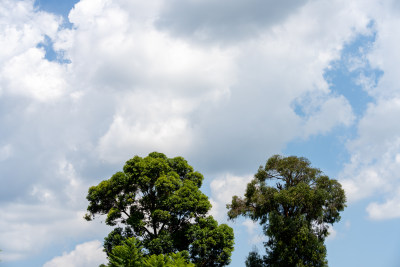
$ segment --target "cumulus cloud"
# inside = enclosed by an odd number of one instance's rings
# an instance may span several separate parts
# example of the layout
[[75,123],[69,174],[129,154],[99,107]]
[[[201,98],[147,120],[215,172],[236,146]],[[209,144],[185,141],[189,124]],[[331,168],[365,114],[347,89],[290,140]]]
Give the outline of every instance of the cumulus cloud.
[[[400,93],[397,80],[400,71],[396,66],[400,58],[396,46],[396,33],[397,29],[395,25],[399,22],[397,9],[393,9],[393,3],[389,1],[383,5],[377,6],[375,10],[369,10],[374,22],[374,27],[377,32],[376,39],[374,43],[366,57],[371,66],[380,70],[384,73],[377,83],[367,77],[361,77],[361,83],[365,84],[364,88],[375,101],[369,104],[365,113],[358,123],[357,128],[357,137],[348,142],[348,149],[351,156],[350,162],[346,165],[341,174],[341,181],[346,191],[350,203],[357,200],[373,198],[374,200],[367,206],[366,210],[372,219],[385,219],[396,218],[400,216],[398,212],[400,178],[399,174],[400,168],[400,129],[397,122],[400,112]],[[382,199],[376,202],[376,198]]]
[[41,101],[49,101],[61,97],[66,89],[66,82],[64,79],[64,68],[57,63],[47,61],[45,58],[45,53],[44,49],[35,48],[31,48],[23,53],[14,57],[4,64],[0,76],[0,82],[4,87],[5,92],[12,95],[19,95],[32,98]]
[[54,38],[61,23],[61,18],[44,12],[35,12],[33,5],[33,1],[12,1],[6,0],[2,2],[0,9],[0,44],[2,48],[0,52],[0,93],[20,93],[25,95],[43,100],[52,97],[57,96],[59,91],[63,89],[63,85],[62,72],[57,65],[47,61],[44,57],[44,51],[36,46],[45,42],[46,36]]
[[328,230],[329,234],[327,238],[327,240],[334,240],[336,238],[338,233],[337,232],[333,227],[332,225],[328,225]]
[[227,213],[226,205],[230,203],[234,195],[243,196],[245,192],[247,183],[251,181],[253,175],[241,176],[236,176],[229,174],[224,175],[216,178],[212,181],[210,185],[211,189],[211,196],[210,200],[212,205],[212,210],[211,208],[210,214],[217,219],[222,221],[227,219],[226,215]]
[[257,222],[255,222],[249,219],[247,219],[241,224],[246,227],[247,232],[249,236],[248,241],[250,245],[259,245],[266,241],[267,241],[267,237],[265,235],[261,230]]
[[106,262],[106,255],[103,250],[103,247],[100,241],[96,240],[94,241],[86,242],[82,244],[77,245],[74,250],[68,253],[63,253],[63,255],[54,258],[42,266],[46,267],[69,267],[71,266],[78,267],[97,266],[101,264]]
[[[0,211],[3,215],[0,224],[1,228],[0,233],[2,237],[0,240],[0,245],[3,249],[2,258],[5,262],[24,258],[33,253],[38,253],[44,248],[52,244],[55,245],[61,244],[69,240],[74,240],[83,238],[87,238],[101,234],[105,235],[109,229],[99,222],[88,222],[83,219],[85,207],[85,203],[84,199],[86,191],[90,184],[84,182],[78,177],[72,164],[64,160],[58,162],[58,170],[52,175],[57,178],[57,186],[46,180],[37,181],[30,186],[31,190],[25,198],[29,201],[15,201],[11,203],[1,205]],[[62,228],[62,234],[59,233]]]
[[193,38],[197,41],[224,41],[228,40],[239,41],[247,37],[253,37],[266,28],[280,22],[307,2],[306,0],[299,1],[287,0],[277,2],[273,1],[261,1],[257,0],[245,1],[240,0],[230,1],[188,1],[174,0],[169,3],[164,5],[157,21],[157,26],[161,29],[165,30],[179,36],[186,36]]
[[396,188],[393,193],[391,197],[387,197],[384,203],[374,202],[370,203],[367,207],[366,209],[368,213],[370,218],[376,220],[380,220],[391,219],[400,217],[400,188]]
[[342,96],[333,97],[331,96],[329,97],[325,96],[315,101],[311,101],[314,97],[307,98],[312,103],[303,103],[303,107],[307,110],[306,112],[305,121],[303,125],[304,129],[304,136],[307,137],[311,135],[320,134],[325,134],[333,128],[338,125],[350,126],[353,122],[355,118],[350,104],[346,98]]
[[12,156],[12,152],[13,150],[11,145],[9,144],[6,145],[1,147],[0,150],[0,161],[3,161],[7,159]]

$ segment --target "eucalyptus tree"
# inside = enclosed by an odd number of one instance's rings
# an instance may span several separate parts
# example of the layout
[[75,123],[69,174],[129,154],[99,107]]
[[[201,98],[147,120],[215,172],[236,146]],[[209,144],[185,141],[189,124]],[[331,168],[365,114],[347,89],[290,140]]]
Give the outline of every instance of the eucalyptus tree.
[[[324,242],[329,233],[327,228],[340,220],[340,212],[344,210],[346,200],[345,193],[338,181],[323,174],[319,169],[311,167],[311,163],[306,158],[293,156],[287,157],[276,155],[268,159],[265,166],[260,166],[252,181],[248,184],[244,197],[234,196],[231,203],[227,205],[229,218],[234,219],[240,216],[244,216],[260,223],[263,227],[264,232],[268,239],[264,244],[266,249],[266,254],[263,258],[263,266],[327,266],[326,249]],[[248,259],[259,263],[259,256],[252,252]]]

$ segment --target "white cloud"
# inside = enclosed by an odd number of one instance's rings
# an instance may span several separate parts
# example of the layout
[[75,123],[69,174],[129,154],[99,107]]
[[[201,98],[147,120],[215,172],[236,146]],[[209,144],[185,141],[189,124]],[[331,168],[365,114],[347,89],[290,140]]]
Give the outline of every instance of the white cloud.
[[356,117],[353,114],[351,106],[347,100],[347,99],[342,96],[337,97],[331,97],[326,100],[323,100],[319,103],[317,112],[313,111],[307,118],[303,124],[305,137],[312,135],[319,134],[324,134],[331,130],[334,127],[338,125],[350,126]]
[[216,219],[221,220],[225,220],[227,217],[227,212],[226,205],[231,203],[233,195],[243,196],[247,187],[247,184],[252,180],[252,175],[242,176],[236,176],[229,174],[224,175],[216,178],[212,181],[210,185],[211,189],[211,196],[210,200],[213,206],[210,212]]
[[294,13],[308,1],[303,1],[283,0],[278,2],[270,1],[259,1],[255,0],[247,1],[183,1],[175,0],[168,4],[164,5],[156,22],[158,27],[180,37],[188,37],[197,41],[218,42],[234,41],[239,42],[244,39],[256,37],[261,31],[279,22],[283,21],[289,16]]
[[376,40],[366,56],[370,65],[381,70],[383,74],[377,83],[373,80],[376,78],[360,77],[359,83],[363,85],[368,94],[374,98],[374,102],[369,104],[366,111],[357,126],[358,136],[348,143],[348,149],[352,159],[345,167],[340,176],[350,202],[362,199],[377,198],[384,200],[370,202],[366,209],[370,218],[380,220],[400,217],[398,210],[399,205],[400,193],[398,189],[400,185],[400,166],[398,161],[400,152],[400,128],[397,122],[400,115],[400,92],[398,84],[399,70],[397,66],[400,58],[397,47],[398,40],[397,36],[399,19],[399,10],[393,6],[393,2],[389,1],[378,5],[371,5],[366,9],[374,23],[373,27],[376,32]]
[[8,145],[5,145],[1,147],[0,148],[0,161],[2,161],[6,160],[12,156],[13,152],[13,148],[11,144],[6,144]]
[[0,45],[2,48],[0,52],[0,62],[4,63],[9,59],[24,52],[29,49],[44,41],[44,34],[51,38],[55,36],[62,19],[60,18],[45,12],[35,12],[33,5],[33,1],[21,1],[5,0],[1,2],[0,9]]
[[26,52],[14,57],[2,66],[0,73],[0,83],[4,86],[5,90],[8,94],[20,95],[22,96],[31,97],[40,101],[47,101],[60,98],[66,89],[66,82],[64,79],[64,68],[57,63],[47,61],[45,58],[45,53],[44,49],[34,48],[30,48]]
[[52,181],[43,180],[32,185],[27,202],[17,201],[0,207],[0,211],[3,215],[0,221],[0,246],[3,250],[2,257],[3,261],[10,261],[25,258],[30,255],[39,252],[44,248],[52,244],[55,245],[71,240],[89,238],[100,234],[104,236],[110,229],[99,222],[88,222],[84,220],[85,207],[86,203],[84,200],[89,184],[85,183],[78,177],[72,164],[64,160],[57,162],[58,168],[55,172],[53,177],[57,177],[58,186],[51,185]]
[[268,239],[267,238],[261,230],[261,228],[259,224],[249,219],[247,219],[241,224],[245,226],[249,237],[248,240],[250,245],[259,245],[266,241]]
[[337,231],[331,226],[333,225],[328,225],[328,230],[329,234],[327,238],[327,240],[334,240],[337,236]]
[[7,0],[2,2],[0,9],[0,45],[2,48],[0,52],[0,93],[6,93],[27,96],[42,101],[58,98],[65,89],[64,71],[59,64],[47,61],[44,57],[45,55],[44,50],[37,48],[38,45],[45,42],[45,35],[53,39],[56,35],[61,22],[60,18],[44,12],[36,12],[33,7],[33,1],[11,1]]
[[26,258],[31,255],[41,252],[45,248],[51,245],[55,246],[66,242],[83,238],[89,238],[101,233],[106,234],[105,226],[98,223],[92,222],[86,222],[83,218],[85,212],[66,209],[63,206],[46,204],[32,205],[21,203],[23,204],[10,204],[6,206],[2,206],[0,210],[3,215],[0,222],[1,230],[0,246],[2,249],[2,260],[6,262]]
[[[400,185],[400,175],[399,177],[400,166],[398,162],[398,156],[400,153],[400,129],[397,123],[392,123],[397,120],[400,113],[400,102],[398,97],[386,100],[380,100],[374,105],[369,106],[364,116],[360,121],[358,125],[358,132],[359,136],[348,144],[351,160],[340,175],[342,184],[346,191],[349,202],[379,195],[388,195],[398,194],[393,191]],[[377,206],[371,204],[368,209],[369,211]]]
[[42,266],[46,267],[72,267],[70,266],[78,267],[97,266],[103,263],[107,263],[106,255],[103,251],[103,248],[101,242],[97,240],[93,241],[87,242],[77,245],[74,250],[68,253],[63,253],[63,255],[54,258]]
[[397,188],[396,192],[395,190],[395,195],[391,198],[385,199],[387,200],[383,203],[373,202],[368,205],[366,209],[370,218],[376,220],[380,220],[391,219],[400,217],[400,188]]

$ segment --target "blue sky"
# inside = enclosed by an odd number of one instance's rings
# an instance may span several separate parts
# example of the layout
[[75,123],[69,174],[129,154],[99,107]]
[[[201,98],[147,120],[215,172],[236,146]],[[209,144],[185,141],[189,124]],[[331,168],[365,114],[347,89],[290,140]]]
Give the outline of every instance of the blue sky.
[[[87,189],[121,169],[125,161],[135,155],[144,156],[153,151],[160,151],[170,157],[181,155],[197,170],[205,175],[203,189],[214,206],[211,212],[221,223],[226,222],[225,204],[236,194],[241,195],[257,169],[273,154],[305,156],[318,168],[342,183],[348,197],[348,206],[327,241],[329,266],[399,266],[400,170],[400,89],[398,85],[400,54],[398,49],[400,6],[396,1],[361,0],[351,1],[283,0],[278,2],[254,0],[190,1],[82,0],[78,1],[30,0],[6,0],[0,2],[0,177],[3,186],[0,190],[0,242],[2,266],[96,266],[105,261],[101,240],[111,230],[100,221],[87,222],[82,219],[87,203],[85,199]],[[247,253],[255,246],[263,252],[260,226],[245,219],[227,223],[235,229],[236,244],[230,267],[242,266]]]

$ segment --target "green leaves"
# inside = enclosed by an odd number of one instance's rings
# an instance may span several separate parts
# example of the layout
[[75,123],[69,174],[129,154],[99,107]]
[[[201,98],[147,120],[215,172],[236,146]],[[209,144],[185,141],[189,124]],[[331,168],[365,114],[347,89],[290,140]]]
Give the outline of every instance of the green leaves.
[[108,256],[109,262],[108,267],[158,267],[156,266],[165,267],[194,267],[195,265],[189,262],[188,258],[189,256],[187,251],[182,252],[178,253],[151,255],[145,255],[143,251],[143,247],[140,241],[133,237],[131,237],[122,242],[122,244],[116,246],[109,252]]
[[233,250],[234,238],[233,229],[225,224],[218,225],[217,221],[214,220],[212,216],[204,218],[198,218],[195,224],[190,228],[189,233],[190,236],[193,241],[190,247],[191,260],[198,266],[205,266],[209,267],[216,266],[223,266],[230,263],[230,257]]
[[195,265],[187,260],[188,255],[184,253],[175,253],[177,254],[173,254],[163,255],[164,254],[156,255],[152,255],[143,261],[143,267],[194,267]]
[[[188,250],[192,251],[191,255],[192,259],[200,255],[207,255],[209,265],[214,261],[219,264],[214,266],[224,266],[230,262],[230,256],[233,249],[233,232],[231,228],[225,225],[219,226],[213,219],[206,216],[211,207],[208,197],[201,192],[199,188],[202,184],[203,177],[199,172],[195,172],[183,157],[168,158],[162,153],[154,152],[143,158],[136,156],[126,162],[122,172],[117,172],[109,179],[89,188],[87,199],[89,203],[85,219],[90,220],[97,215],[106,215],[106,224],[111,226],[125,224],[125,232],[120,228],[108,236],[105,241],[105,249],[109,254],[114,246],[119,247],[126,238],[135,237],[139,240],[148,255],[168,254]],[[206,250],[204,244],[210,245]]]
[[129,238],[124,241],[122,245],[115,246],[109,254],[108,256],[109,262],[109,267],[138,267],[142,266],[142,262],[143,256],[142,248],[143,248],[138,240],[134,238]]
[[327,225],[340,221],[340,213],[345,207],[345,193],[338,182],[322,174],[320,170],[312,167],[310,162],[306,159],[293,156],[285,157],[276,155],[267,160],[265,167],[260,167],[252,180],[247,186],[244,198],[234,196],[231,203],[227,206],[229,210],[228,215],[231,220],[241,215],[263,223],[265,232],[269,239],[266,243],[267,255],[264,260],[267,266],[325,266],[327,263],[325,259],[326,251],[324,241],[328,234]]

